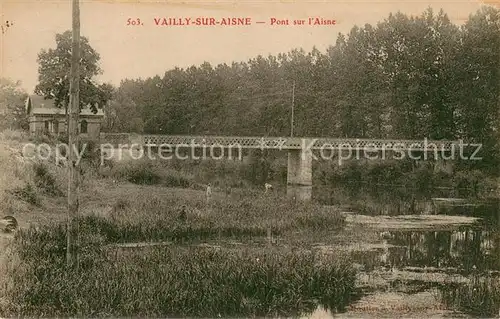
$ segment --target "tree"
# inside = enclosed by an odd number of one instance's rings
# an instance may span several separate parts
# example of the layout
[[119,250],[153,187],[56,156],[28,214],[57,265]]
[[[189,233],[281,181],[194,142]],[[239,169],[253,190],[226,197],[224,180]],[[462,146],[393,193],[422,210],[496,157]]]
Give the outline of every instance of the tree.
[[105,129],[109,132],[126,132],[143,133],[144,125],[142,118],[140,109],[127,93],[127,86],[123,84],[114,93],[111,102],[105,111]]
[[[38,56],[37,62],[39,63],[39,82],[35,88],[35,93],[42,95],[47,99],[54,99],[55,107],[64,107],[67,113],[69,101],[70,74],[71,64],[71,51],[72,35],[71,31],[67,31],[56,35],[56,49],[42,49]],[[111,97],[111,90],[109,84],[99,85],[95,84],[93,78],[102,73],[98,63],[100,59],[100,55],[90,46],[88,39],[82,36],[80,40],[80,109],[90,104],[93,113],[97,112],[96,104],[102,107]]]
[[469,17],[470,18],[462,28],[462,34],[460,52],[456,62],[457,66],[457,76],[460,80],[457,85],[457,99],[459,103],[457,109],[457,116],[459,132],[459,137],[471,142],[482,144],[482,155],[483,159],[480,163],[487,165],[492,168],[494,172],[498,173],[498,163],[500,159],[499,148],[500,116],[499,112],[500,106],[500,10],[490,7],[485,7]]
[[20,82],[13,82],[12,80],[4,78],[0,78],[0,129],[27,129],[28,124],[27,117],[24,107],[24,101],[26,100],[27,96],[26,92],[20,87]]

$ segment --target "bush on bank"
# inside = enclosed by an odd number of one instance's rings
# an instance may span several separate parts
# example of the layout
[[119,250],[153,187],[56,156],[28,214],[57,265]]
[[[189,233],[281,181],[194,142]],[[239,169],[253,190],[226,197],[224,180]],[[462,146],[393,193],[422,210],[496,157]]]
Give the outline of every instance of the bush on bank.
[[378,161],[363,163],[354,160],[345,163],[339,167],[336,163],[326,162],[317,163],[315,170],[315,177],[322,185],[343,185],[358,188],[360,184],[373,185],[380,185],[402,187],[415,191],[424,192],[428,192],[438,188],[448,188],[457,192],[458,196],[480,196],[488,193],[495,188],[495,177],[476,169],[460,170],[456,170],[451,174],[444,172],[434,172],[433,164],[425,162],[416,167],[411,161]]
[[208,158],[203,160],[185,159],[151,160],[145,159],[135,160],[131,160],[115,163],[110,171],[102,174],[114,178],[131,182],[137,184],[159,184],[171,187],[191,187],[197,184],[206,184],[210,182],[214,187],[230,187],[234,188],[243,187],[252,187],[257,186],[262,187],[267,182],[282,184],[286,182],[286,166],[277,160],[273,160],[262,157],[258,157],[248,162],[227,159],[217,160]]

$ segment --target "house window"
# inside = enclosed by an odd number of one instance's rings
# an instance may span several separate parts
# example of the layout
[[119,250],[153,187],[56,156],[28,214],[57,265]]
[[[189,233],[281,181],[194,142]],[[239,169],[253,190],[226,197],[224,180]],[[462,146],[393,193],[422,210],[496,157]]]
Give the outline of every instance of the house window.
[[45,131],[48,132],[49,130],[49,126],[50,124],[48,120],[47,120],[44,122],[45,126]]
[[89,133],[88,132],[88,124],[86,120],[82,120],[81,123],[81,128],[80,132],[83,134]]
[[53,123],[53,133],[54,133],[58,134],[59,132],[59,122],[56,120],[54,120]]

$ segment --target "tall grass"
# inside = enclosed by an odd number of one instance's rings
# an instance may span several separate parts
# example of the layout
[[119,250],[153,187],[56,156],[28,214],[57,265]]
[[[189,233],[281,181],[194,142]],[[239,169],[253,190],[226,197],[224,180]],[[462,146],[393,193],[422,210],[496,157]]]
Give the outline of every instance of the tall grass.
[[446,305],[453,308],[475,316],[484,317],[492,317],[497,316],[500,312],[500,278],[487,276],[488,277],[482,277],[475,275],[472,279],[471,283],[452,286],[446,286],[441,290],[443,300]]
[[313,203],[305,203],[295,204],[276,196],[256,197],[249,196],[241,197],[236,195],[227,197],[214,198],[207,204],[205,198],[187,194],[185,198],[177,196],[157,196],[143,192],[135,194],[128,194],[117,198],[113,204],[113,210],[108,219],[98,218],[92,221],[98,227],[106,230],[109,237],[121,242],[151,240],[179,240],[202,239],[221,237],[246,238],[256,236],[265,236],[270,228],[273,234],[278,235],[297,230],[306,229],[311,231],[340,229],[344,224],[344,217],[337,211],[331,211]]
[[296,316],[313,310],[320,304],[334,311],[341,309],[348,304],[354,291],[355,272],[347,260],[341,257],[316,255],[309,251],[272,248],[224,249],[183,246],[156,247],[117,254],[104,247],[105,235],[96,230],[88,220],[81,223],[81,266],[79,272],[66,269],[64,264],[65,246],[65,228],[60,224],[18,232],[15,241],[15,250],[20,261],[19,267],[11,268],[9,275],[13,283],[7,293],[8,302],[1,315],[32,316],[184,316],[210,317],[225,316]]
[[[15,237],[13,258],[19,261],[8,272],[10,282],[6,286],[5,299],[0,305],[0,315],[7,316],[196,316],[208,317],[227,316],[295,316],[313,311],[319,304],[335,311],[347,305],[353,293],[355,274],[347,258],[339,255],[321,255],[299,247],[251,245],[220,248],[195,246],[196,242],[224,237],[245,238],[267,235],[268,228],[276,235],[303,230],[337,229],[344,224],[340,213],[322,210],[315,204],[293,204],[273,196],[240,196],[215,197],[209,202],[198,192],[185,189],[186,196],[161,192],[162,196],[152,193],[153,186],[133,187],[133,193],[121,192],[111,203],[112,211],[106,216],[87,216],[79,219],[80,241],[80,266],[78,274],[65,268],[66,229],[61,223],[20,230]],[[137,249],[125,251],[114,243],[169,241],[174,243],[168,246]],[[180,218],[182,211],[186,218]]]

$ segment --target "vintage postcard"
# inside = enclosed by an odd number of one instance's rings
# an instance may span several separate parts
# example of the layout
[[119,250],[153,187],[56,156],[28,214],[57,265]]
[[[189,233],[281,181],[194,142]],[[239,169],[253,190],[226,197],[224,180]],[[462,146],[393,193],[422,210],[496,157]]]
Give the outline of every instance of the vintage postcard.
[[500,2],[475,0],[341,1],[282,1],[0,0],[0,317],[271,317],[327,318],[338,317],[500,317]]

